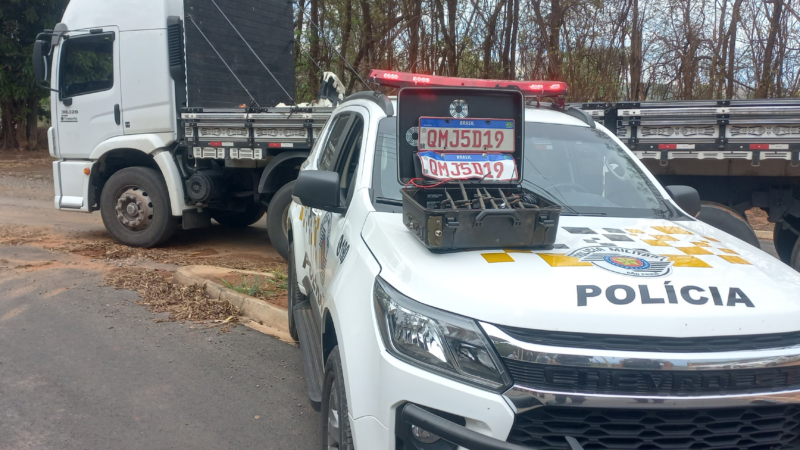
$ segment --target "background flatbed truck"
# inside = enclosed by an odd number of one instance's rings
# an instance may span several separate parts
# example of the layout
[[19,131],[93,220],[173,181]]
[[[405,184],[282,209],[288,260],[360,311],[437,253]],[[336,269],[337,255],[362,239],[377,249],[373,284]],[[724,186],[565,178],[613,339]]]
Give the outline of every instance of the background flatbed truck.
[[776,250],[782,261],[800,271],[800,140],[800,99],[754,99],[750,100],[714,100],[646,102],[594,103],[574,104],[585,110],[611,130],[638,156],[663,185],[691,185],[700,193],[703,203],[700,219],[755,246],[759,246],[755,232],[749,227],[744,211],[754,207],[764,210],[775,227],[774,242]]
[[99,210],[108,231],[117,242],[146,248],[164,243],[180,225],[183,229],[209,227],[212,219],[227,227],[252,225],[267,213],[267,229],[274,248],[285,257],[288,246],[283,224],[294,178],[343,91],[330,76],[322,83],[329,107],[293,105],[295,86],[292,3],[275,0],[124,0],[109,2],[99,0],[71,0],[60,23],[40,35],[34,49],[34,68],[41,85],[51,90],[52,127],[48,133],[50,154],[54,157],[55,207],[62,210],[89,212]]

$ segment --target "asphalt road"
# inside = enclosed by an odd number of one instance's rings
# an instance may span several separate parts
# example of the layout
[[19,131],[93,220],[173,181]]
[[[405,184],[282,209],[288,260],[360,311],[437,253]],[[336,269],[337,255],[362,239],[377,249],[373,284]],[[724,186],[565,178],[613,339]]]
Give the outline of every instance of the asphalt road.
[[[319,417],[308,404],[299,349],[240,325],[228,334],[186,323],[154,323],[152,313],[132,302],[137,294],[102,286],[102,269],[76,257],[32,247],[0,246],[0,283],[0,450],[54,449],[307,449],[319,446]],[[47,266],[28,268],[16,267],[47,262]]]

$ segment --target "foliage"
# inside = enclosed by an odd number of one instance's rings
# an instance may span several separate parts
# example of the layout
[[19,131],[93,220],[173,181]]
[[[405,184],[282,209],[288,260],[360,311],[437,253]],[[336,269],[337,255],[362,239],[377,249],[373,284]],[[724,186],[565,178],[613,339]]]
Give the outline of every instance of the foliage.
[[35,37],[46,28],[53,28],[65,10],[68,0],[3,0],[0,4],[0,115],[2,119],[0,130],[0,148],[27,148],[31,139],[35,140],[36,126],[40,100],[49,93],[37,86],[34,79],[31,58]]

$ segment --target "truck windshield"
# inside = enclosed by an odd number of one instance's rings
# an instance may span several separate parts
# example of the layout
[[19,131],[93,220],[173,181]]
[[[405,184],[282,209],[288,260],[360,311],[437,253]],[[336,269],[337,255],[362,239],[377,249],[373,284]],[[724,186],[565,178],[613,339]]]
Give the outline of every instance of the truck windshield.
[[[526,122],[522,188],[560,204],[565,207],[564,214],[579,214],[621,217],[664,218],[677,216],[677,210],[663,199],[651,181],[634,162],[628,154],[603,131],[586,127]],[[396,137],[396,118],[382,119],[376,144],[376,158],[373,176],[373,191],[376,199],[386,204],[398,204],[402,187],[397,178]]]

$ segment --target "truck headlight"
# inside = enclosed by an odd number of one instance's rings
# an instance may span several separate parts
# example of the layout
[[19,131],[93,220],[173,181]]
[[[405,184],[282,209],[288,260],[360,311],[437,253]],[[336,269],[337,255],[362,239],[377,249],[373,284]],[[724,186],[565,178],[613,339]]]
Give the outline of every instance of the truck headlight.
[[376,277],[374,292],[374,300],[379,326],[385,347],[392,355],[411,364],[442,375],[486,389],[498,391],[510,386],[510,381],[492,347],[475,321],[467,318],[433,308],[410,299],[400,293],[379,277]]

